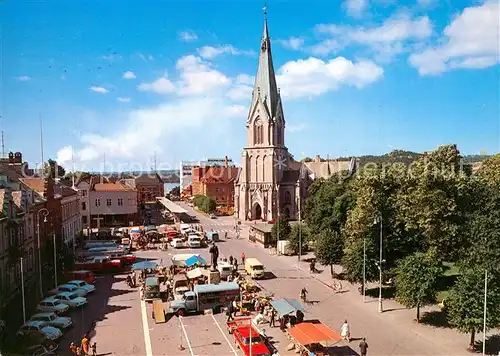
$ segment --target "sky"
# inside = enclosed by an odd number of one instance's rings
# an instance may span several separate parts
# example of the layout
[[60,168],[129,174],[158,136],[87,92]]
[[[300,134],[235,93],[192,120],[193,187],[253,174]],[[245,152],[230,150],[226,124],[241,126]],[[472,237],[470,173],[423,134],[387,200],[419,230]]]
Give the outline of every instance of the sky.
[[[0,3],[1,66],[0,109],[6,151],[21,151],[30,165],[41,163],[40,124],[42,120],[44,159],[55,159],[66,168],[87,171],[104,171],[150,170],[155,156],[157,169],[178,168],[180,160],[198,160],[228,156],[238,163],[246,140],[246,124],[263,28],[263,1],[156,1],[147,3],[136,1],[23,1],[5,0]],[[495,153],[500,151],[499,62],[499,6],[497,1],[415,0],[272,1],[268,2],[268,22],[277,81],[281,90],[286,124],[285,143],[296,159],[317,155],[333,157],[386,153],[398,148],[420,152],[432,150],[443,144],[456,143],[463,154]]]

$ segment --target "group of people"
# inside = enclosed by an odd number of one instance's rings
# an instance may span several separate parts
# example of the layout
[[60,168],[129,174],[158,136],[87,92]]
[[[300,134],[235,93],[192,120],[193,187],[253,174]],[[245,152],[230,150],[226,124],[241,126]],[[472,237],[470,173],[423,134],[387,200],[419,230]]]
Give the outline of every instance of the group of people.
[[93,344],[90,344],[90,339],[89,339],[87,334],[86,333],[83,337],[79,346],[76,346],[74,342],[71,342],[70,347],[70,351],[72,355],[79,356],[97,356],[97,345],[95,341]]

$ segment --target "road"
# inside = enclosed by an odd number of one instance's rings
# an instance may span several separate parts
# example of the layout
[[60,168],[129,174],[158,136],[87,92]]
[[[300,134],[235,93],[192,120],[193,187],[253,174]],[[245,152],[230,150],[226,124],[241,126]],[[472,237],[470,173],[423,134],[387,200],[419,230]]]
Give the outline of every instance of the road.
[[[315,302],[306,306],[306,319],[318,319],[333,329],[338,331],[345,318],[349,322],[354,340],[349,344],[342,342],[337,349],[337,355],[357,355],[359,339],[366,336],[371,355],[469,355],[464,349],[469,337],[448,329],[438,329],[413,323],[408,317],[412,312],[401,308],[378,314],[376,299],[363,304],[356,288],[346,284],[342,293],[335,293],[322,281],[300,268],[296,257],[274,256],[262,247],[248,241],[248,226],[242,224],[241,239],[235,238],[233,217],[222,217],[211,219],[194,211],[186,205],[181,204],[192,215],[196,215],[205,231],[228,231],[228,239],[219,243],[220,257],[239,256],[244,251],[247,257],[254,257],[260,260],[271,274],[269,278],[258,282],[262,287],[280,297],[297,298],[303,285],[309,290],[309,299]],[[234,344],[224,327],[224,314],[188,316],[180,319],[174,318],[163,324],[155,324],[151,316],[151,305],[141,302],[137,291],[127,287],[123,276],[109,276],[97,282],[97,295],[90,298],[89,306],[84,313],[84,327],[79,326],[79,315],[75,315],[77,326],[65,336],[61,345],[64,356],[70,341],[77,340],[84,328],[89,328],[92,319],[104,315],[104,319],[97,324],[92,341],[97,341],[99,354],[134,355],[240,355],[241,351],[233,350]],[[188,249],[160,251],[154,250],[136,252],[137,256],[169,264],[173,254],[191,252],[200,254],[209,260],[208,248],[192,250]],[[288,342],[278,329],[267,330],[268,335],[274,336],[281,355],[291,355],[296,353],[284,350]]]

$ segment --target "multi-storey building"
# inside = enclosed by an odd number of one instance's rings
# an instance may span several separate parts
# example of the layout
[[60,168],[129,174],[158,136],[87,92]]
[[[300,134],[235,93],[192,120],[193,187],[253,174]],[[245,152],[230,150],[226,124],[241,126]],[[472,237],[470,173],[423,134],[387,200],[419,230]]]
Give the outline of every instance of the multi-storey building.
[[232,165],[233,161],[227,157],[221,158],[211,158],[204,161],[181,161],[180,166],[180,185],[181,193],[187,186],[191,185],[193,177],[192,178],[193,173],[193,169],[197,167],[202,167],[223,166],[227,164]]
[[82,225],[84,229],[89,228],[95,228],[115,226],[127,226],[131,223],[134,223],[137,218],[137,190],[120,182],[110,182],[105,178],[101,176],[91,176],[79,181],[76,186],[79,192],[81,210],[82,214]]
[[155,203],[157,197],[165,197],[164,187],[164,183],[161,177],[156,173],[151,173],[147,174],[142,174],[137,177],[124,177],[119,181],[137,191],[137,204]]

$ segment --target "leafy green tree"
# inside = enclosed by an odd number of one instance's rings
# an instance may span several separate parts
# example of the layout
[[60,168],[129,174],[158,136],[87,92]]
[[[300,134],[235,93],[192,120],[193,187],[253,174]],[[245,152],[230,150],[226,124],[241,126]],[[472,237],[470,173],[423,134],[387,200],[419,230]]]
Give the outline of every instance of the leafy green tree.
[[481,178],[490,183],[495,182],[500,182],[500,154],[496,154],[488,158],[483,161],[481,166],[477,173]]
[[49,159],[47,163],[45,165],[45,173],[49,175],[49,171],[51,177],[57,177],[62,178],[65,176],[66,172],[64,168],[58,165],[56,161],[51,159]]
[[216,211],[217,205],[215,199],[212,197],[205,197],[205,198],[202,204],[201,209],[206,213],[212,213]]
[[197,208],[201,209],[205,200],[207,197],[203,195],[195,195],[193,199],[193,203]]
[[288,217],[285,215],[280,215],[276,220],[271,229],[271,234],[272,238],[274,241],[283,240],[288,240],[291,233],[291,228]]
[[291,231],[288,237],[288,247],[292,250],[294,254],[298,254],[300,248],[302,253],[304,252],[310,237],[308,226],[301,222],[296,224],[291,227]]
[[[445,303],[447,313],[448,321],[462,333],[470,333],[469,349],[473,351],[475,340],[475,333],[483,331],[484,313],[484,288],[485,270],[478,268],[471,268],[463,270],[456,283],[451,290],[448,298]],[[487,330],[500,326],[500,310],[498,306],[500,305],[500,279],[497,273],[489,273],[488,278],[487,302],[486,306],[487,312],[486,326]]]
[[315,255],[316,259],[323,265],[330,266],[330,272],[333,277],[334,271],[333,265],[340,263],[341,259],[343,256],[344,242],[340,234],[334,230],[328,229],[330,230],[323,230],[320,234],[316,236],[314,247]]
[[[362,288],[366,288],[363,284],[363,267],[365,264],[365,276],[366,282],[378,280],[379,274],[376,262],[378,261],[378,255],[372,240],[367,238],[366,240],[360,239],[355,239],[347,240],[344,250],[344,254],[341,261],[346,281],[347,280],[352,283],[358,283],[362,284]],[[366,261],[364,258],[365,246],[366,248]]]
[[407,257],[399,262],[395,270],[396,301],[408,308],[416,308],[416,320],[420,323],[420,308],[427,305],[434,304],[436,300],[438,278],[440,277],[443,271],[443,264],[433,255],[418,252]]

